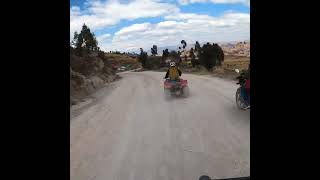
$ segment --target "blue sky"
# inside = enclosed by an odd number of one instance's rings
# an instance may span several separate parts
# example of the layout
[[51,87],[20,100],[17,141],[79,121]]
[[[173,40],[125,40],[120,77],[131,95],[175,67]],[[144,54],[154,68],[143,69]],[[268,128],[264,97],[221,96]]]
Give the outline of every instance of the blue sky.
[[74,31],[79,31],[83,23],[87,24],[97,37],[99,45],[103,50],[138,51],[139,47],[147,48],[155,44],[159,46],[171,46],[179,43],[182,38],[195,42],[195,41],[222,42],[244,40],[250,40],[250,8],[249,1],[245,0],[167,0],[169,1],[160,0],[70,0],[70,12],[71,16],[70,29],[70,35],[72,39]]

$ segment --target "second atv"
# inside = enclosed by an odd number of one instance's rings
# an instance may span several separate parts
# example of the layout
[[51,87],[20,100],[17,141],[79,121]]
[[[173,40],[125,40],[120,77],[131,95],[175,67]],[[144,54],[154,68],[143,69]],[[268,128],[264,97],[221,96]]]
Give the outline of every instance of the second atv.
[[176,81],[171,81],[173,80],[166,79],[164,82],[164,92],[166,97],[168,98],[174,95],[176,96],[180,96],[187,97],[189,94],[189,89],[187,80],[180,79]]

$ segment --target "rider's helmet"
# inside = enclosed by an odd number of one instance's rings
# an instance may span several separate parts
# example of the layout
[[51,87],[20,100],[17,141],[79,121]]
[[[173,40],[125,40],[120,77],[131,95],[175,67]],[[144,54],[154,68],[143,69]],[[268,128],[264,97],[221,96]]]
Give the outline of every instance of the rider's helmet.
[[175,62],[170,62],[170,67],[174,67],[176,65]]

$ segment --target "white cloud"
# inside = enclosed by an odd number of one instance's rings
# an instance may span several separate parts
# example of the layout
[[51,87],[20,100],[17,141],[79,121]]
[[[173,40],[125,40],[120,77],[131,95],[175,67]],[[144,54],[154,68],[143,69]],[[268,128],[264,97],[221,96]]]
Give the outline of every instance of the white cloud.
[[102,42],[110,39],[111,38],[111,34],[107,34],[109,33],[105,34],[102,35],[98,36],[97,35],[97,40],[98,42]]
[[150,27],[150,23],[144,23],[142,24],[136,24],[126,27],[123,28],[119,31],[114,34],[118,36],[120,35],[133,33],[141,31],[145,31],[146,30]]
[[[126,51],[137,50],[141,47],[145,49],[150,49],[154,43],[159,47],[166,46],[178,45],[183,38],[188,42],[193,43],[196,41],[203,42],[207,41],[212,42],[227,41],[246,40],[250,38],[250,15],[245,13],[237,13],[230,11],[219,17],[215,17],[207,15],[203,15],[192,13],[181,13],[178,7],[174,5],[173,0],[168,1],[160,0],[88,0],[85,4],[85,9],[81,9],[77,6],[70,7],[70,36],[73,36],[74,31],[79,31],[84,22],[93,32],[116,24],[123,20],[133,20],[139,18],[164,17],[164,21],[154,24],[148,22],[144,23],[130,25],[121,29],[113,35],[109,34],[104,34],[96,37],[102,50],[117,50]],[[246,0],[177,0],[182,4],[208,2],[217,3],[215,4],[240,3],[250,5],[250,1]]]
[[177,25],[179,23],[175,21],[163,21],[165,22],[161,22],[156,25],[160,28],[169,28]]
[[241,3],[247,5],[251,4],[250,3],[250,0],[209,0],[212,2],[218,4],[232,4]]
[[208,20],[212,19],[212,17],[208,15],[204,15],[192,13],[178,13],[176,14],[168,15],[164,17],[167,20],[184,20],[197,19]]
[[97,41],[98,41],[98,45],[100,48],[105,46],[109,44],[110,43],[112,39],[112,35],[108,33],[104,34],[103,34],[96,37]]
[[227,13],[219,17],[214,17],[206,15],[201,15],[190,13],[178,13],[166,16],[165,21],[154,24],[148,23],[136,24],[123,28],[114,34],[111,42],[103,44],[102,49],[107,51],[111,50],[130,51],[134,50],[137,51],[141,47],[147,50],[151,48],[154,43],[159,47],[166,46],[178,45],[183,38],[188,43],[195,43],[195,41],[204,42],[215,42],[245,40],[250,39],[250,15],[243,13]]
[[250,0],[178,0],[178,2],[182,5],[186,5],[194,3],[198,3],[211,2],[215,4],[243,4],[249,6],[250,6]]
[[123,3],[116,0],[98,1],[96,0],[92,1],[90,0],[86,2],[87,9],[82,11],[78,6],[72,6],[70,9],[70,32],[72,35],[74,31],[79,31],[84,23],[88,25],[92,30],[98,30],[110,26],[114,25],[118,23],[124,19],[131,20],[139,18],[156,17],[179,12],[179,9],[175,5],[166,3],[156,0],[131,0],[127,3]]

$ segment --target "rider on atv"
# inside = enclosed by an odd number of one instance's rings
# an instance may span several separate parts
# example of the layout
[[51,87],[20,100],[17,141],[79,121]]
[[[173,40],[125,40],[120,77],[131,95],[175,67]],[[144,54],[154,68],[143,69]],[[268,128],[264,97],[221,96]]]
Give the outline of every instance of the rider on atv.
[[250,107],[250,63],[249,66],[247,70],[248,71],[243,71],[237,79],[239,80],[239,81],[238,85],[239,84],[241,85],[240,90],[241,88],[241,93],[246,105],[245,109],[249,109]]
[[176,66],[175,62],[170,62],[170,66],[166,73],[165,78],[166,80],[169,76],[169,78],[171,81],[175,81],[179,80],[179,76],[180,77],[182,73],[180,69]]
[[180,77],[182,73],[180,69],[176,66],[175,62],[170,62],[170,66],[166,74],[164,79],[166,79],[164,82],[164,90],[166,97],[171,97],[171,95],[177,95],[187,97],[189,93],[188,83],[187,80],[181,79]]

